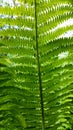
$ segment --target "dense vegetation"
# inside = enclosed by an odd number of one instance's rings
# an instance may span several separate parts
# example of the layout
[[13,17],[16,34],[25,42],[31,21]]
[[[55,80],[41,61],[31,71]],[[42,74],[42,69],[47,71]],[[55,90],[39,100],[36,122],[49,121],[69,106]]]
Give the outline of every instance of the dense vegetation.
[[0,6],[0,130],[73,130],[73,37],[63,37],[63,34],[69,31],[73,31],[73,24],[64,26],[59,25],[72,18],[73,18],[73,0],[19,0],[20,3],[18,5],[14,0],[14,6],[10,7],[7,3],[6,6]]

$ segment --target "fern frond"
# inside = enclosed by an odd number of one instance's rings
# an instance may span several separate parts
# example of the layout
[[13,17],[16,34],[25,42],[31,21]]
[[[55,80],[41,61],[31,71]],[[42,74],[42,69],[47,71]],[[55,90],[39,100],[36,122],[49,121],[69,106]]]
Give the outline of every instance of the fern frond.
[[[15,4],[13,7],[8,6],[0,7],[0,130],[66,130],[73,129],[73,71],[73,37],[67,38],[60,38],[60,36],[68,31],[73,30],[73,24],[63,26],[59,26],[68,20],[73,19],[73,4],[72,0],[19,0],[19,6]],[[16,3],[16,0],[13,2]]]

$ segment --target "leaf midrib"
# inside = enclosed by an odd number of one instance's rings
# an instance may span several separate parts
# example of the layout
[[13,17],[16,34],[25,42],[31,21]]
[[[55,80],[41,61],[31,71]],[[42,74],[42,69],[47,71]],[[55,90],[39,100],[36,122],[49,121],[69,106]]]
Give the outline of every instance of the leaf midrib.
[[38,73],[39,83],[40,97],[41,110],[42,122],[42,130],[45,130],[45,126],[44,113],[44,109],[43,98],[42,85],[41,73],[40,68],[40,62],[39,57],[38,44],[38,36],[37,23],[37,5],[36,0],[35,1],[35,34],[36,48],[36,54],[38,66]]

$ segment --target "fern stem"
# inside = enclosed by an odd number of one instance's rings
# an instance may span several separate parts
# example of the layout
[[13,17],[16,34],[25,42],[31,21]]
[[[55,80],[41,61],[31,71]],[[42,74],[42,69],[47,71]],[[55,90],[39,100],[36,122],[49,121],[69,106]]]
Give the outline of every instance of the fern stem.
[[37,55],[38,69],[38,73],[39,81],[40,95],[40,100],[41,106],[41,110],[42,114],[41,112],[42,116],[42,130],[45,130],[45,126],[44,113],[44,108],[43,99],[43,95],[42,90],[43,92],[42,87],[42,82],[41,77],[40,64],[39,56],[38,45],[38,36],[37,23],[37,6],[36,8],[37,5],[36,0],[35,1],[35,29],[36,33],[35,31],[36,35],[35,34],[36,46]]

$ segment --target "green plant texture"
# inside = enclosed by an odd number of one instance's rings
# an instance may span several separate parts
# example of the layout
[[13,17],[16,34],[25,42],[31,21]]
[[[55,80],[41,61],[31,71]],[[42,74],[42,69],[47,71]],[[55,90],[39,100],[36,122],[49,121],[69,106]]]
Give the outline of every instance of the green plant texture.
[[18,6],[14,0],[14,6],[10,6],[8,5],[4,6],[0,6],[0,130],[73,130],[73,37],[63,37],[63,35],[69,31],[73,31],[73,24],[63,25],[65,26],[59,26],[68,20],[73,18],[73,0],[19,0],[19,4]]

